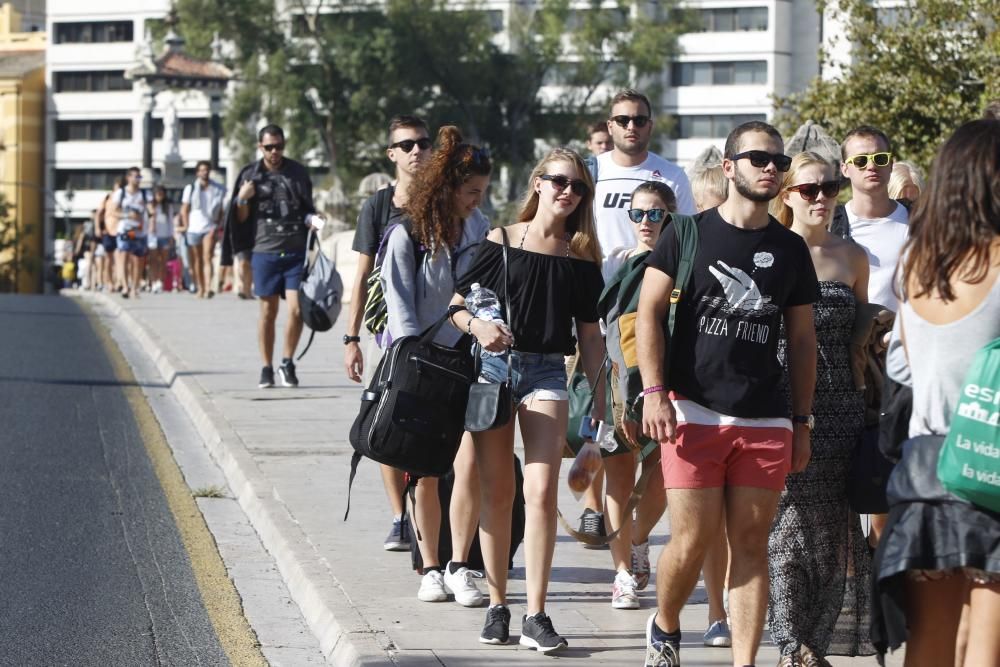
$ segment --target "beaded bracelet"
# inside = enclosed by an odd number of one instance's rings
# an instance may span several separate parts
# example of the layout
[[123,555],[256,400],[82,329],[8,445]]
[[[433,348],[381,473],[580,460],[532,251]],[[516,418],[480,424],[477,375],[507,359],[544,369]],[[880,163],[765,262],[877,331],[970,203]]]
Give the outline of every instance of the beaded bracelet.
[[478,318],[474,317],[470,317],[470,318],[467,325],[467,334],[472,335],[471,327],[473,319],[474,320]]
[[666,387],[662,385],[656,385],[643,389],[640,395],[644,397],[650,394],[665,391]]

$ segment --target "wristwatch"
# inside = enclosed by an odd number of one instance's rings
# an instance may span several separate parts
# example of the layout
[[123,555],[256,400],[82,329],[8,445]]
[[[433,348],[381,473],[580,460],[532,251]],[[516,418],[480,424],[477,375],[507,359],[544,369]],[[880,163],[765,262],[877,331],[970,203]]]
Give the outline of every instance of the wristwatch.
[[792,422],[796,424],[804,424],[811,432],[815,426],[815,416],[811,415],[796,415],[792,417]]
[[345,346],[351,343],[359,343],[361,339],[360,336],[354,335],[356,336],[347,335],[343,335],[343,342]]

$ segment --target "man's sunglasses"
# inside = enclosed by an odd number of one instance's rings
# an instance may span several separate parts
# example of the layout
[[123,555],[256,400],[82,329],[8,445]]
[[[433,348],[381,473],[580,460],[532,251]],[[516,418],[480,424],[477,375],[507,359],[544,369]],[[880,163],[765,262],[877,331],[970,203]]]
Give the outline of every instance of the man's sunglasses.
[[432,144],[431,139],[424,137],[417,140],[410,139],[399,141],[389,145],[388,149],[400,148],[405,153],[410,153],[416,145],[422,150],[426,150],[430,148]]
[[585,181],[578,179],[572,179],[563,175],[555,175],[545,174],[540,177],[543,180],[550,181],[557,190],[561,192],[570,187],[573,194],[580,197],[584,196],[589,192],[589,188]]
[[865,169],[870,159],[876,167],[885,167],[890,163],[892,156],[892,152],[880,152],[871,154],[861,154],[849,157],[845,161],[846,164],[852,164],[859,169]]
[[284,151],[285,146],[284,142],[279,144],[273,144],[261,145],[262,150],[267,153],[278,151]]
[[641,128],[646,126],[650,122],[651,118],[645,115],[627,116],[629,115],[618,115],[611,117],[612,121],[624,129],[628,127],[629,123],[633,123],[636,128]]
[[802,198],[807,201],[814,201],[818,196],[820,192],[828,199],[836,197],[840,191],[840,180],[824,181],[820,184],[814,183],[808,183],[790,186],[785,191],[798,192]]
[[748,159],[755,168],[764,168],[769,164],[773,163],[777,171],[782,172],[786,172],[790,167],[792,158],[783,154],[773,154],[765,151],[757,150],[752,150],[739,153],[735,155],[730,159],[734,161],[744,158]]
[[638,224],[642,222],[645,216],[652,224],[658,224],[664,221],[668,214],[667,209],[657,208],[646,210],[634,208],[628,209],[627,214],[631,221]]

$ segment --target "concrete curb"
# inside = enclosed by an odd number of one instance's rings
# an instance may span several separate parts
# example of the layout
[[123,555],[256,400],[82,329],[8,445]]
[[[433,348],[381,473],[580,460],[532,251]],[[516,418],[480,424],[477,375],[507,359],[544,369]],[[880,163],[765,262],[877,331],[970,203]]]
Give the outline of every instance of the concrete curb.
[[338,667],[356,667],[392,664],[391,642],[385,633],[370,626],[338,581],[327,560],[321,556],[261,471],[244,444],[198,382],[187,374],[183,363],[122,306],[103,293],[73,292],[73,296],[100,306],[98,314],[113,330],[117,323],[123,331],[132,337],[153,361],[163,379],[186,412],[205,443],[212,457],[222,470],[232,491],[266,549],[272,556],[291,594],[320,645],[327,662]]

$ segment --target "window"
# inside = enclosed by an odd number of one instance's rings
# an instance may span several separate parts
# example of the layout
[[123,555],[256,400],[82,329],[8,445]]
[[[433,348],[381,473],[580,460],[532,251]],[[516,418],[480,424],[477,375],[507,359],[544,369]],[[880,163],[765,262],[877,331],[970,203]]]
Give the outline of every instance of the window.
[[764,31],[768,30],[768,11],[766,7],[743,7],[739,8],[716,8],[700,10],[701,22],[701,31],[706,32]]
[[55,190],[66,190],[71,188],[75,190],[110,190],[115,179],[123,177],[127,168],[117,169],[95,170],[85,170],[57,169],[55,176]]
[[[179,139],[206,139],[211,138],[210,121],[208,118],[181,118],[179,121],[180,126]],[[154,118],[152,132],[154,138],[163,139],[164,125],[162,118]]]
[[55,72],[55,86],[56,92],[94,92],[127,91],[132,89],[132,81],[125,79],[123,70],[109,70],[105,71],[83,71]]
[[766,121],[766,116],[762,114],[743,114],[741,115],[694,115],[675,117],[674,129],[672,138],[677,139],[704,138],[725,138],[734,127],[748,121]]
[[744,85],[767,84],[767,61],[739,61],[737,62],[694,62],[674,63],[672,69],[672,85],[677,86],[708,85]]
[[56,141],[119,141],[132,139],[132,121],[128,119],[116,119],[112,120],[80,120],[56,121]]
[[98,43],[133,42],[133,21],[107,21],[105,22],[88,22],[54,23],[55,44],[80,43]]

